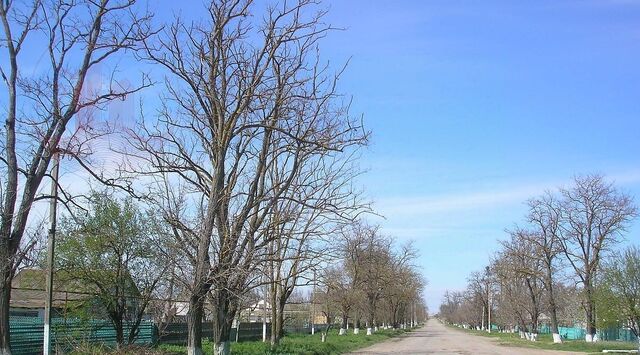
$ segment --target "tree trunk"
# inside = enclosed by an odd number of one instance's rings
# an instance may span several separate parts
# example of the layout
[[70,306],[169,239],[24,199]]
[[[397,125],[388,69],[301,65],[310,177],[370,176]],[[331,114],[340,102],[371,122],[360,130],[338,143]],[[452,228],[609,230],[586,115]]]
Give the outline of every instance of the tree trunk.
[[554,343],[562,343],[561,337],[559,331],[557,316],[557,306],[555,300],[554,290],[553,285],[553,279],[551,265],[551,261],[547,259],[547,271],[546,280],[547,288],[549,295],[549,306],[551,322],[551,330]]
[[203,355],[202,346],[202,327],[204,303],[206,293],[201,294],[201,292],[194,292],[190,298],[189,309],[187,315],[188,340],[187,347],[187,355]]
[[341,327],[339,331],[339,335],[344,335],[346,334],[346,330],[348,326],[348,315],[346,312],[342,314],[342,320]]
[[326,342],[327,336],[332,324],[331,325],[332,321],[331,317],[327,316],[326,319],[327,326],[326,326],[324,331],[321,334],[321,341],[322,343]]
[[133,344],[138,336],[141,322],[142,320],[142,316],[140,315],[136,315],[136,318],[133,323],[129,325],[129,331],[127,343],[129,345]]
[[287,298],[286,294],[279,286],[274,284],[276,291],[272,293],[272,316],[271,339],[271,346],[273,350],[278,344],[279,346],[279,342],[284,335],[284,314]]
[[[11,355],[10,340],[10,332],[9,319],[10,305],[11,283],[11,274],[7,275],[8,266],[2,265],[2,271],[0,275],[0,279],[2,283],[2,287],[0,291],[0,355]],[[8,263],[8,259],[0,261],[3,263]]]
[[551,325],[551,329],[553,337],[553,342],[556,343],[562,343],[561,337],[560,337],[559,333],[559,329],[557,317],[557,307],[555,303],[553,292],[552,292],[550,288],[549,292],[550,302],[550,311]]
[[278,305],[274,307],[271,307],[277,311],[272,312],[271,335],[271,344],[272,350],[279,345],[279,342],[283,336],[284,331],[284,309],[286,304],[281,301],[276,301],[275,305]]
[[398,318],[397,313],[394,309],[392,316],[392,325],[393,329],[398,329]]
[[595,338],[594,337],[596,333],[595,314],[595,310],[592,291],[590,285],[585,285],[586,293],[585,307],[586,315],[586,329],[585,342],[594,342]]
[[215,307],[216,313],[216,332],[214,332],[214,341],[215,345],[214,354],[219,355],[230,355],[230,335],[232,327],[232,321],[235,317],[236,308],[232,307],[231,300],[232,294],[231,296],[227,290],[221,290],[216,293],[216,303]]
[[116,335],[116,346],[118,350],[122,349],[122,348],[124,344],[124,338],[123,321],[121,316],[119,317],[115,315],[113,320],[113,324],[115,329]]
[[524,321],[522,319],[520,320],[519,321],[519,334],[521,339],[526,339],[527,337],[528,330],[526,326]]
[[356,315],[356,318],[354,323],[354,327],[353,334],[359,334],[360,322],[360,320],[359,316]]
[[372,329],[374,321],[375,315],[375,303],[371,302],[370,304],[370,308],[368,313],[367,322],[367,335],[372,335]]
[[[275,326],[276,326],[277,337],[277,341],[276,345],[278,345],[280,340],[281,340],[284,335],[284,310],[286,303],[285,299],[280,301],[278,309],[279,308],[278,312]],[[272,331],[273,333],[273,328]]]

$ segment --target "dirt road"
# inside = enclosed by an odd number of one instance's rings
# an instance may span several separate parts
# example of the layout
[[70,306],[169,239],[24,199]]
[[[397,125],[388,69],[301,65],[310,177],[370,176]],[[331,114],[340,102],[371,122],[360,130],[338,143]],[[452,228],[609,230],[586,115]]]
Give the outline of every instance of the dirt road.
[[425,327],[416,330],[407,335],[357,351],[351,354],[457,354],[481,354],[504,355],[515,354],[532,355],[536,354],[549,355],[568,355],[573,353],[561,351],[551,351],[500,346],[491,338],[471,335],[458,330],[452,329],[445,326],[435,319],[430,319]]

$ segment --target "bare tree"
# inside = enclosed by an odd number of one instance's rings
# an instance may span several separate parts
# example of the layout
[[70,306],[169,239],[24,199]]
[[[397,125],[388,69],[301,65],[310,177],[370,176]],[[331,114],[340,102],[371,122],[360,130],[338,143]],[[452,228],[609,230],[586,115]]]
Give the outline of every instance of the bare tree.
[[363,311],[366,317],[367,327],[367,335],[371,335],[376,322],[375,318],[378,304],[383,295],[383,288],[389,276],[389,270],[387,266],[392,262],[391,250],[392,240],[380,234],[378,227],[367,226],[361,222],[356,222],[342,232],[345,239],[343,249],[346,266],[352,274],[355,282],[355,286],[361,290],[364,296]]
[[325,318],[325,328],[321,332],[321,342],[325,342],[327,339],[330,330],[333,325],[336,315],[337,311],[333,300],[335,297],[333,293],[334,290],[329,283],[323,288],[325,289],[318,292],[318,300],[321,306],[321,312]]
[[502,260],[503,264],[512,269],[510,273],[503,273],[503,275],[511,275],[511,280],[505,277],[504,281],[524,285],[524,293],[519,297],[526,297],[528,301],[521,303],[528,316],[527,327],[528,331],[527,338],[529,340],[536,341],[539,327],[539,319],[542,309],[542,296],[544,289],[543,283],[544,275],[544,262],[541,258],[537,257],[537,244],[531,241],[534,239],[528,231],[520,230],[510,231],[510,240],[502,242],[503,252],[503,256]]
[[404,260],[395,259],[391,266],[391,278],[389,278],[389,282],[383,290],[384,294],[383,298],[388,306],[388,318],[389,322],[394,328],[398,328],[401,321],[406,324],[407,314],[411,320],[413,316],[411,308],[420,298],[425,285],[425,281],[413,266],[408,263],[412,260]]
[[[5,126],[1,132],[0,153],[0,170],[5,177],[2,192],[2,207],[0,211],[0,278],[2,285],[0,292],[0,354],[10,354],[9,333],[9,302],[11,295],[11,281],[24,254],[19,251],[34,202],[50,197],[37,195],[54,154],[62,153],[72,158],[95,178],[108,185],[115,185],[114,180],[106,178],[86,162],[89,142],[103,135],[103,131],[90,122],[96,110],[102,110],[111,101],[136,92],[152,84],[144,78],[140,84],[132,86],[117,80],[117,70],[113,69],[107,87],[89,88],[87,82],[90,71],[99,65],[108,64],[110,59],[121,52],[136,48],[138,43],[152,34],[148,26],[149,14],[136,14],[134,1],[74,1],[36,0],[29,2],[1,1],[0,16],[4,37],[2,43],[5,67],[0,68],[0,74],[7,89]],[[40,64],[40,75],[30,76],[25,71],[24,49],[29,39],[46,50],[44,63]],[[60,196],[61,202],[67,202],[70,195],[63,191]],[[74,121],[76,129],[71,128]]]
[[579,281],[583,285],[584,299],[583,307],[585,311],[587,327],[586,341],[591,343],[596,332],[596,325],[594,295],[594,279],[599,269],[603,254],[620,239],[632,218],[636,216],[636,209],[629,196],[615,188],[612,183],[606,182],[602,176],[596,175],[575,177],[573,185],[569,188],[561,189],[561,195],[563,200],[562,211],[560,244],[563,252],[572,267]]
[[495,273],[498,280],[499,290],[499,297],[498,301],[502,315],[507,322],[514,328],[517,326],[519,330],[521,338],[525,338],[530,332],[530,325],[528,311],[528,300],[526,286],[522,274],[518,273],[507,256],[503,255],[494,262],[493,267]]
[[463,301],[463,296],[462,292],[446,290],[443,297],[443,301],[440,305],[438,315],[443,319],[449,323],[452,324],[460,325],[464,322],[459,311]]
[[472,272],[468,278],[468,290],[473,294],[472,298],[480,302],[480,307],[481,320],[480,325],[484,328],[489,326],[489,315],[490,299],[492,284],[492,277],[490,268],[487,265],[482,272]]
[[[284,307],[297,286],[309,285],[313,271],[317,269],[322,262],[330,260],[336,256],[331,253],[332,248],[329,240],[341,226],[355,216],[367,210],[367,204],[361,202],[358,194],[351,186],[354,176],[358,174],[358,170],[352,162],[353,156],[335,156],[326,154],[301,162],[300,174],[293,179],[289,188],[275,204],[267,219],[264,233],[270,235],[266,238],[271,240],[268,254],[264,259],[270,285],[272,310],[272,321],[271,344],[275,348],[283,334],[284,318]],[[278,181],[287,169],[277,162],[271,166],[270,177],[271,181]]]
[[[178,17],[167,29],[157,42],[146,42],[145,58],[167,70],[165,103],[154,120],[144,122],[131,136],[137,149],[128,152],[133,167],[137,172],[181,184],[184,189],[180,196],[172,194],[170,200],[179,197],[181,209],[173,208],[168,220],[173,226],[177,240],[187,240],[190,246],[191,278],[188,323],[188,354],[201,354],[202,325],[205,296],[213,292],[216,353],[229,353],[229,336],[239,297],[254,284],[256,271],[275,236],[264,231],[274,208],[281,201],[301,171],[301,163],[310,156],[338,153],[363,143],[367,137],[359,123],[348,117],[348,104],[344,105],[335,89],[339,74],[330,73],[327,65],[321,65],[316,51],[318,42],[331,28],[320,21],[325,11],[314,11],[315,1],[305,0],[266,8],[262,23],[251,16],[250,0],[221,0],[211,2],[206,10],[206,20],[188,24]],[[269,173],[278,160],[282,168],[276,180]],[[159,196],[167,192],[165,182],[156,191]]]
[[[522,336],[535,341],[542,311],[550,311],[554,342],[561,342],[558,327],[560,322],[572,324],[582,318],[577,312],[581,304],[587,326],[587,341],[593,340],[595,333],[595,291],[596,275],[601,282],[600,263],[612,248],[622,237],[631,219],[636,216],[636,209],[633,205],[630,197],[618,190],[600,176],[575,177],[573,187],[560,190],[560,195],[555,195],[547,192],[542,196],[528,201],[529,210],[526,218],[527,228],[517,227],[509,233],[510,239],[501,242],[502,248],[490,267],[495,277],[497,318],[503,326],[520,328]],[[458,298],[450,297],[441,309],[449,321],[475,326],[488,323],[484,311],[480,312],[479,308],[490,309],[485,296],[484,277],[479,273],[471,273],[465,297]],[[575,272],[576,285],[568,285],[558,281],[558,270],[561,263],[557,256],[563,254]],[[600,298],[609,301],[615,297],[611,295]],[[608,307],[601,307],[599,312],[609,312]]]
[[551,329],[554,343],[562,343],[558,328],[557,305],[556,296],[554,290],[555,279],[554,275],[558,261],[558,257],[561,252],[560,241],[560,221],[562,210],[558,200],[555,196],[548,192],[536,199],[529,200],[528,204],[529,208],[527,219],[534,229],[534,233],[522,233],[522,237],[526,239],[528,243],[532,243],[534,247],[534,255],[543,263],[544,271],[541,277],[547,294],[548,308],[551,320]]
[[336,291],[335,293],[336,297],[335,301],[339,309],[341,320],[341,325],[339,335],[345,335],[348,327],[348,322],[352,311],[358,306],[358,302],[363,296],[358,288],[354,288],[354,281],[352,277],[348,272],[348,269],[343,266],[345,265],[338,265],[334,283]]

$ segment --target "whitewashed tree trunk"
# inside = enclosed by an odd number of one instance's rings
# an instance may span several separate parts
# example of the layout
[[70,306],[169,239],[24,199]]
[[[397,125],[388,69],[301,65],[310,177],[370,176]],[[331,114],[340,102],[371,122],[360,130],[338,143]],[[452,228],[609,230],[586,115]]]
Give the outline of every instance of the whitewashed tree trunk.
[[554,333],[552,334],[553,338],[553,342],[556,343],[562,343],[562,340],[560,334],[556,333]]
[[535,342],[536,340],[537,342],[538,334],[536,333],[532,333],[531,336],[531,341]]
[[379,326],[375,326],[374,328],[374,332],[377,332],[379,330],[378,327]]
[[357,328],[354,328],[353,333],[354,334],[356,335],[359,334],[359,328],[355,327]]
[[520,338],[523,339],[525,338],[525,335],[524,331],[519,331]]
[[214,354],[217,355],[229,355],[230,353],[230,342],[228,341],[223,341],[215,345]]
[[592,342],[593,342],[593,338],[592,335],[587,333],[586,335],[585,333],[585,341],[589,343]]
[[344,328],[340,328],[339,331],[339,335],[345,335],[346,333],[346,329]]
[[367,328],[366,335],[372,335],[372,328],[368,327]]

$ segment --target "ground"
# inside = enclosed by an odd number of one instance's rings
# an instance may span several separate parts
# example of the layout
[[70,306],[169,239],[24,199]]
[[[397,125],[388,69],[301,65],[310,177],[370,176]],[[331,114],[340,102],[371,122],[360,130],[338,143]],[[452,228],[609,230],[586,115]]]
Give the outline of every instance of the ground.
[[573,352],[507,347],[496,344],[496,339],[477,336],[458,330],[447,327],[435,319],[430,319],[425,326],[403,336],[356,351],[351,354],[395,354],[428,354],[432,353],[443,354],[481,354],[504,355],[514,354],[531,355],[537,354],[552,355],[569,355]]

